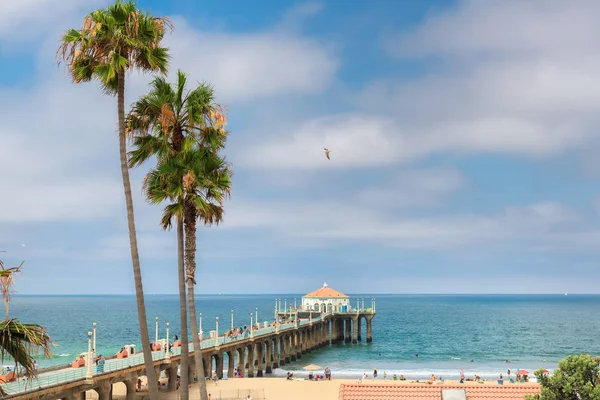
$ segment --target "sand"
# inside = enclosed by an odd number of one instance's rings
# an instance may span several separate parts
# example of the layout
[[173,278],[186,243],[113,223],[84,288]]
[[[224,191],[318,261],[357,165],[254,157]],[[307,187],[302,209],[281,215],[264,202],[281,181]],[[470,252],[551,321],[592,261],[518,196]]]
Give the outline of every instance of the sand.
[[[212,381],[207,382],[208,392],[213,394],[213,398],[218,398],[219,391],[227,392],[244,390],[248,389],[264,391],[264,399],[271,400],[277,400],[281,399],[292,400],[320,399],[327,400],[338,400],[339,386],[343,383],[357,383],[357,379],[333,379],[329,381],[287,380],[283,378],[244,378],[236,379],[221,380],[216,386]],[[125,399],[125,385],[121,383],[113,385],[113,400]],[[415,381],[395,381],[378,379],[374,381],[368,380],[362,384],[368,385],[374,383],[381,384],[415,384]],[[161,398],[166,400],[179,398],[177,390],[176,392],[163,392]],[[199,399],[197,392],[197,385],[191,385],[190,390],[190,399]],[[97,395],[93,390],[87,393],[86,399],[98,399]],[[497,386],[497,381],[489,381],[482,384]],[[481,385],[481,383],[465,382],[464,385]],[[534,383],[517,383],[514,385],[538,385]],[[144,393],[137,393],[137,398],[144,399]],[[456,384],[458,381],[446,381],[446,384]],[[505,386],[512,385],[505,381]],[[427,383],[420,381],[424,387]],[[438,381],[435,385],[442,385]],[[245,395],[239,399],[244,399]]]

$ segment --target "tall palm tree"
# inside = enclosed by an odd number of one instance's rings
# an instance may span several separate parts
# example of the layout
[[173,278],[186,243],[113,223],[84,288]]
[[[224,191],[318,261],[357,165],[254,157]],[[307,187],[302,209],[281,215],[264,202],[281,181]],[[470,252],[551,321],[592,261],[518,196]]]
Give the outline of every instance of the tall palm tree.
[[[200,340],[197,327],[195,302],[196,248],[196,223],[198,218],[207,225],[217,224],[223,219],[223,201],[230,195],[231,179],[231,172],[230,165],[216,153],[224,146],[226,136],[223,115],[218,108],[213,110],[209,119],[210,125],[204,127],[204,135],[205,139],[201,150],[202,156],[200,162],[187,164],[189,169],[184,178],[185,199],[184,204],[185,245],[188,298],[188,304],[194,344],[196,366],[198,373],[203,372],[200,349]],[[198,375],[201,400],[208,400],[204,375]]]
[[167,29],[173,29],[169,19],[162,17],[154,17],[139,10],[134,1],[118,1],[104,9],[99,9],[88,14],[84,19],[81,29],[70,29],[62,36],[62,43],[57,52],[58,62],[64,61],[68,67],[71,78],[75,83],[87,82],[93,79],[98,80],[105,93],[117,96],[120,162],[126,203],[129,235],[141,339],[151,399],[158,399],[157,379],[154,368],[149,338],[134,217],[133,204],[126,152],[125,118],[124,96],[126,72],[134,70],[151,71],[166,73],[168,62],[168,49],[161,46],[161,42]]
[[175,173],[169,177],[161,169],[157,169],[150,171],[144,182],[143,187],[149,202],[154,204],[158,204],[168,201],[174,201],[164,208],[160,224],[164,230],[171,229],[173,220],[176,219],[178,267],[178,277],[180,304],[180,316],[181,352],[180,395],[180,399],[187,400],[189,397],[189,381],[187,372],[189,369],[189,339],[187,323],[187,314],[186,291],[184,259],[184,240],[182,196],[178,194],[178,186],[181,186],[181,176]]
[[[161,223],[165,227],[170,227],[173,219],[181,220],[186,203],[196,203],[196,209],[202,210],[205,215],[212,215],[215,220],[222,218],[222,208],[220,204],[225,196],[221,194],[229,185],[229,179],[228,166],[225,161],[203,147],[192,143],[195,139],[188,137],[184,146],[186,150],[173,157],[160,160],[157,165],[146,177],[144,181],[144,189],[151,202],[156,203],[167,201],[173,201],[165,207]],[[206,384],[204,376],[199,335],[195,319],[191,317],[195,312],[193,278],[188,267],[187,273],[188,293],[188,304],[190,311],[191,327],[194,343],[194,353],[199,383],[200,398],[207,398]],[[187,235],[185,239],[186,251],[186,258],[190,249],[195,249],[195,243],[191,243]],[[192,241],[196,241],[194,233]],[[192,187],[196,187],[195,192]]]
[[[177,164],[168,161],[177,157],[185,150],[194,148],[203,138],[200,128],[204,124],[205,115],[210,115],[213,99],[213,91],[208,85],[201,85],[190,91],[186,90],[187,78],[183,71],[178,71],[176,85],[171,85],[162,77],[155,78],[151,84],[149,93],[138,100],[133,106],[127,118],[127,133],[133,136],[133,150],[129,154],[129,166],[138,166],[152,157],[156,157],[159,164],[149,173],[144,182],[144,189],[148,200],[152,203],[172,202],[164,208],[161,226],[165,229],[170,229],[173,219],[177,219],[178,245],[178,267],[182,348],[181,371],[187,371],[189,354],[185,281],[185,270],[183,260],[183,191],[182,186],[185,170],[181,167],[174,169]],[[187,398],[188,374],[181,373],[182,398]]]

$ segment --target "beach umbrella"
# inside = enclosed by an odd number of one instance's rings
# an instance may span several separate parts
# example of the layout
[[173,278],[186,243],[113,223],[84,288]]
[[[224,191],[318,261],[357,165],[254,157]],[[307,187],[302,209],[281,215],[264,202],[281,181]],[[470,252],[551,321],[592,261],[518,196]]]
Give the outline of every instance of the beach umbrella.
[[546,374],[550,373],[548,372],[550,371],[546,369],[545,368],[543,372]]
[[522,369],[520,371],[519,369],[519,374],[522,375],[529,375],[529,371]]
[[311,364],[304,367],[303,368],[304,370],[311,371],[321,370],[323,369],[319,366],[314,364]]

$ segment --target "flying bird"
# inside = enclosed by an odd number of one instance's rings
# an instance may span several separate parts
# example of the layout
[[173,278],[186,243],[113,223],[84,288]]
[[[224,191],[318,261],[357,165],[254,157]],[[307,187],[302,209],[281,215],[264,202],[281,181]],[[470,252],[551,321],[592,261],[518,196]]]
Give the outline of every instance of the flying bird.
[[330,160],[330,152],[332,151],[327,148],[324,148],[323,151],[324,151],[327,158],[328,159]]

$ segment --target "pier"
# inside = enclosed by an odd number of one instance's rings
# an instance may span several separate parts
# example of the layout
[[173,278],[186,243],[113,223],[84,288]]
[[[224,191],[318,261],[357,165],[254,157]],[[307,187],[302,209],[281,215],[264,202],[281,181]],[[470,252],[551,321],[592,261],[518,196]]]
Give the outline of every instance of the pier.
[[[348,296],[343,299],[323,297],[312,297],[303,296],[303,303],[298,307],[276,299],[274,310],[274,320],[248,326],[249,332],[240,336],[231,334],[231,330],[218,334],[218,318],[217,328],[201,341],[203,367],[208,378],[214,371],[220,380],[226,372],[228,378],[233,378],[235,369],[244,378],[261,377],[277,368],[302,358],[302,355],[337,342],[356,343],[362,340],[360,333],[361,320],[366,321],[366,342],[372,341],[372,321],[376,313],[375,300],[371,298],[371,307],[364,309],[364,301],[358,300],[357,307],[350,307]],[[85,366],[77,368],[69,367],[56,367],[40,370],[37,377],[29,380],[21,378],[3,385],[9,399],[50,399],[84,400],[86,391],[95,390],[101,400],[112,400],[112,385],[123,381],[127,389],[127,400],[135,398],[137,378],[146,374],[142,352],[134,352],[123,358],[112,357],[107,359],[102,367],[94,364],[95,355],[92,350],[92,332],[89,333]],[[163,370],[168,378],[167,390],[175,390],[182,348],[165,346],[169,342],[169,330],[166,338],[155,341],[162,344],[162,349],[152,352],[155,370],[158,375]],[[193,345],[190,340],[190,367],[188,371],[189,381],[194,383],[195,375]]]

